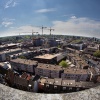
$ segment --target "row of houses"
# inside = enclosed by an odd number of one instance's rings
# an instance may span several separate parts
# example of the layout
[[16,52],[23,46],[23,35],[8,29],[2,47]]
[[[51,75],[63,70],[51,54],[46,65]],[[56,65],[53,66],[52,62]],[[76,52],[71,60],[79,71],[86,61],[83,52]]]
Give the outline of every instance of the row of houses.
[[41,91],[45,93],[61,93],[74,92],[83,90],[98,86],[99,84],[100,86],[100,82],[96,83],[92,82],[88,82],[82,81],[77,82],[73,79],[74,80],[67,79],[57,78],[53,78],[41,77],[38,75],[34,76],[26,73],[25,72],[21,75],[20,75],[17,73],[11,70],[8,70],[8,72],[6,76],[6,80],[9,85],[15,88],[20,89],[25,91],[36,92],[41,92]]
[[98,86],[99,84],[100,86],[100,83],[86,82],[82,82],[84,81],[77,82],[73,79],[74,80],[64,80],[61,78],[55,78],[53,79],[47,78],[45,79],[41,79],[39,85],[39,87],[42,87],[38,89],[42,89],[45,93],[61,93],[74,92],[83,90]]
[[19,59],[15,59],[10,61],[12,69],[18,71],[25,72],[35,75],[39,75],[44,77],[55,78],[69,79],[71,80],[75,79],[75,81],[90,81],[94,79],[98,74],[99,76],[99,73],[97,73],[95,68],[92,68],[84,69],[73,67],[75,68],[70,68],[70,67],[65,69],[58,65],[47,64],[39,63],[36,61],[31,60]]

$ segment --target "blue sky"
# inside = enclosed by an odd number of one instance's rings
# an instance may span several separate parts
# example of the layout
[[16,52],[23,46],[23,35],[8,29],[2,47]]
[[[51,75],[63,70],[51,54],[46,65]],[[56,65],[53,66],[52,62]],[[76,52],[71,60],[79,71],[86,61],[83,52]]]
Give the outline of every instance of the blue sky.
[[[41,34],[41,30],[39,26],[41,26],[43,25],[49,28],[51,27],[56,30],[51,33],[53,34],[61,34],[72,35],[89,36],[96,37],[100,38],[100,0],[0,0],[0,36],[8,36],[22,34],[31,34],[32,30],[34,31],[38,31],[40,35]],[[48,30],[44,30],[44,34],[48,34],[50,33]],[[27,33],[24,33],[25,32]]]

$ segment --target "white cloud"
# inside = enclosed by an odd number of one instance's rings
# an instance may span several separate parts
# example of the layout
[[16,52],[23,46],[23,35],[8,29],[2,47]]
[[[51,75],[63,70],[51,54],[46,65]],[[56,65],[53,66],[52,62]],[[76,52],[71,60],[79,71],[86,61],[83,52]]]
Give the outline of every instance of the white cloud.
[[74,17],[70,19],[69,20],[64,22],[65,21],[53,21],[53,28],[55,29],[55,33],[60,34],[76,35],[85,36],[90,36],[99,37],[100,39],[100,22],[95,21],[87,18],[78,18]]
[[15,2],[14,2],[12,6],[13,7],[14,7],[19,3]]
[[2,25],[5,27],[7,27],[13,24],[13,22],[2,22]]
[[9,0],[7,3],[6,1],[5,8],[14,7],[19,3],[15,2],[15,0]]
[[72,19],[75,19],[77,17],[75,16],[71,16]]
[[76,17],[74,14],[64,14],[66,15],[62,15],[62,17],[70,17],[71,18],[72,17],[73,19],[73,16]]
[[44,9],[36,10],[37,13],[43,13],[56,11],[56,9],[52,8],[48,9]]
[[15,19],[3,18],[3,20],[1,24],[3,25],[1,26],[7,27],[13,24],[13,22]]
[[4,18],[3,17],[3,21],[14,21],[16,19]]
[[[72,35],[87,36],[100,38],[100,22],[93,20],[92,20],[88,18],[76,18],[74,19],[70,18],[69,20],[65,21],[61,21],[57,20],[59,21],[54,21],[52,22],[53,24],[51,27],[56,30],[52,31],[52,34],[57,34],[62,35],[60,34]],[[42,32],[41,28],[40,27],[36,27],[29,25],[25,25],[27,26],[22,26],[18,28],[9,28],[12,29],[8,31],[3,34],[7,34],[9,33],[11,35],[18,35],[19,33],[22,34],[29,34],[31,35],[32,30],[36,32],[36,31],[39,32],[40,35]],[[46,34],[50,34],[50,31],[48,30],[44,30],[44,32],[42,33]]]

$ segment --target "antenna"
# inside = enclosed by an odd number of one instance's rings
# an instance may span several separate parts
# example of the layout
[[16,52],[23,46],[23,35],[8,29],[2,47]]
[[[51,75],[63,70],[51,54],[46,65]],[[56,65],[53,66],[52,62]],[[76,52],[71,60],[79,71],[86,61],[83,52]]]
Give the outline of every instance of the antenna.
[[54,29],[51,29],[51,26],[50,29],[47,30],[50,30],[50,34],[51,36],[51,31],[54,31]]

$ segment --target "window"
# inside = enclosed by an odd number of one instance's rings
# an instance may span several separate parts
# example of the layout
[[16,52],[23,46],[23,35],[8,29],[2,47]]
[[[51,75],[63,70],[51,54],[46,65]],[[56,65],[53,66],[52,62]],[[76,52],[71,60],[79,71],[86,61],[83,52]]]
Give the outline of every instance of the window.
[[57,89],[57,86],[54,86],[54,89]]
[[77,88],[77,91],[79,91],[79,88]]
[[66,87],[63,87],[63,90],[66,90]]
[[49,88],[49,85],[46,85],[46,88]]
[[72,90],[72,87],[70,87],[69,90]]

